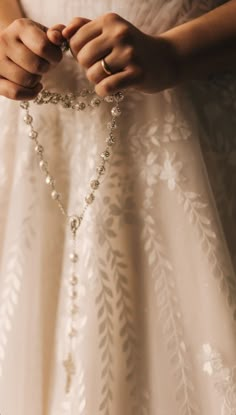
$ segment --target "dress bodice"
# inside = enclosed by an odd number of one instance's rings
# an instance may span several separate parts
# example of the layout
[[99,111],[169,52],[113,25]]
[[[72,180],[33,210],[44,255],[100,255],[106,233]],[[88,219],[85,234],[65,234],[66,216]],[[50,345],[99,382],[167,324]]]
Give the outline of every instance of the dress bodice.
[[131,22],[141,29],[149,33],[158,33],[167,29],[185,20],[195,17],[212,9],[225,1],[223,0],[131,0],[57,0],[57,2],[44,0],[21,0],[22,5],[26,15],[37,21],[49,26],[59,22],[67,24],[74,16],[82,16],[92,19],[107,12],[115,12]]

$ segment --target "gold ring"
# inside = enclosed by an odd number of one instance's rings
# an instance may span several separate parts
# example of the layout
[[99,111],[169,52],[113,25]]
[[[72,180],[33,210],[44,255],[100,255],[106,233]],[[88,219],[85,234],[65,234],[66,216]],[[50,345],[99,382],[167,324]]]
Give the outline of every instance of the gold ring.
[[106,62],[104,58],[101,60],[101,64],[104,71],[107,75],[112,75],[112,72],[109,66]]

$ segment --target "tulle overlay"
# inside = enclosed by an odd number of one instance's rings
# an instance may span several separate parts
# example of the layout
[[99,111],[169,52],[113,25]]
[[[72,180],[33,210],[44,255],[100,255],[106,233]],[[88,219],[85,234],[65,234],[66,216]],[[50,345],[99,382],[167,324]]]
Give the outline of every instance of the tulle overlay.
[[[66,281],[69,264],[70,243],[64,222],[43,181],[18,103],[1,98],[0,167],[0,411],[2,415],[224,415],[236,415],[236,285],[235,278],[236,256],[236,114],[236,78],[230,75],[203,82],[196,82],[151,96],[130,91],[122,105],[118,143],[95,202],[88,211],[79,233],[79,288],[80,302],[79,335],[75,347],[77,372],[70,395],[64,395],[65,376],[62,361],[68,346],[67,293]],[[31,107],[36,126],[50,162],[51,169],[69,212],[79,213],[106,138],[106,125],[109,115],[106,105],[94,112],[75,113],[57,106],[37,107]],[[25,0],[21,3],[29,17],[46,25],[69,22],[73,16],[95,17],[109,11],[115,11],[147,33],[154,34],[205,13],[219,5],[220,1],[162,0],[61,0],[49,2],[45,0]],[[87,84],[84,72],[68,54],[60,65],[44,79],[44,84],[49,90],[72,91],[79,90]]]

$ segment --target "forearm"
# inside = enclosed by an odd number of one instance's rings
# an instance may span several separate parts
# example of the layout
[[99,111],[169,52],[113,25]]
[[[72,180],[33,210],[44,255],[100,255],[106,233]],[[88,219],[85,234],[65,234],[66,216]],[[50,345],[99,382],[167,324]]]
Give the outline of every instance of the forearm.
[[161,35],[173,48],[179,75],[179,82],[196,79],[202,79],[206,78],[210,75],[219,73],[230,70],[236,70],[236,0],[232,0],[227,3],[217,8],[201,17],[170,30]]
[[18,0],[0,0],[0,30],[4,28],[10,24],[13,21],[24,16]]

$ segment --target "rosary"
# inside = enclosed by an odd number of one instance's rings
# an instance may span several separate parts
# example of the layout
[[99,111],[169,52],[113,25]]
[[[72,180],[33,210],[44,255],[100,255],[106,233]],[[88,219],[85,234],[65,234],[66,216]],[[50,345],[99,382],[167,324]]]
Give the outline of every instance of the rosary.
[[51,197],[56,203],[61,212],[64,217],[71,235],[73,246],[72,252],[68,255],[71,263],[71,268],[68,277],[69,315],[69,328],[68,332],[69,340],[69,349],[63,361],[66,376],[65,393],[68,394],[71,389],[73,377],[76,373],[76,368],[75,359],[73,353],[73,340],[77,337],[78,331],[76,322],[79,311],[78,296],[78,287],[79,279],[76,271],[79,258],[77,250],[77,241],[78,231],[82,223],[87,208],[92,204],[95,199],[95,194],[100,185],[100,177],[106,173],[106,164],[110,158],[116,139],[114,131],[117,127],[117,118],[121,115],[121,111],[119,103],[125,98],[122,92],[121,92],[102,98],[96,95],[94,90],[84,89],[78,93],[74,94],[61,94],[43,89],[38,95],[33,102],[38,105],[47,104],[60,104],[63,108],[78,111],[83,111],[87,108],[96,109],[104,102],[111,104],[111,119],[107,124],[108,134],[106,138],[106,146],[100,157],[100,163],[96,169],[96,173],[90,182],[89,190],[84,200],[84,205],[80,213],[71,215],[67,212],[63,204],[62,196],[56,188],[56,183],[54,178],[49,171],[49,164],[45,155],[45,150],[38,138],[39,134],[33,126],[33,118],[30,112],[30,101],[21,101],[20,106],[24,111],[24,121],[28,128],[28,137],[32,140],[37,159],[38,159],[39,167],[50,190]]

